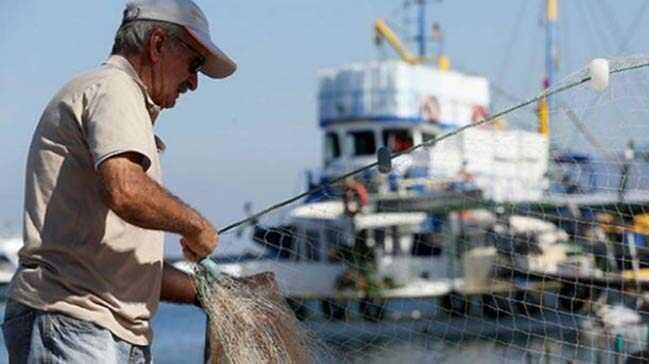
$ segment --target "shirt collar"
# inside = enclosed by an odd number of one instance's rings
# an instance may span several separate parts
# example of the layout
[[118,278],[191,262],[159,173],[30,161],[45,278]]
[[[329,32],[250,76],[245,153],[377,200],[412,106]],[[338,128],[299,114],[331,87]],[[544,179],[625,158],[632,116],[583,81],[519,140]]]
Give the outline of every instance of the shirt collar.
[[146,104],[147,108],[152,120],[153,124],[162,109],[153,101],[148,92],[147,88],[144,84],[135,70],[129,61],[124,57],[120,55],[111,55],[108,59],[104,64],[112,66],[121,70],[130,76],[140,87],[145,97]]

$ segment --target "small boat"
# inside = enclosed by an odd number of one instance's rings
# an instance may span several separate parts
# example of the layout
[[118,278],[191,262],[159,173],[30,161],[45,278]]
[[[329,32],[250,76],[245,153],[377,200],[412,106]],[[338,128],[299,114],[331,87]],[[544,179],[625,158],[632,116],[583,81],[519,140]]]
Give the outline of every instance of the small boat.
[[635,353],[645,350],[646,346],[646,336],[648,327],[637,310],[626,306],[620,302],[616,304],[604,304],[595,309],[590,316],[581,321],[579,329],[579,342],[583,349],[581,354],[583,359],[594,362],[606,362],[607,358],[613,358],[617,362],[621,362]]
[[4,297],[4,292],[7,286],[10,282],[18,266],[18,251],[23,247],[23,242],[21,238],[16,237],[10,238],[0,239],[0,296]]

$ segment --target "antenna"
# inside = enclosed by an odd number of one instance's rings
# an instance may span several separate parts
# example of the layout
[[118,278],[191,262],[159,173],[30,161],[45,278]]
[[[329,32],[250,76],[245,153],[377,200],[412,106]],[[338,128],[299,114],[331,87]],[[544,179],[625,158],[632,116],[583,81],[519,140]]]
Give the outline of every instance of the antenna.
[[426,57],[426,0],[418,0],[418,33],[416,38],[418,43],[419,57],[423,58]]
[[[404,15],[402,33],[407,41],[415,43],[416,51],[409,55],[409,60],[404,59],[403,50],[396,50],[406,62],[414,61],[414,63],[419,64],[437,60],[438,66],[442,69],[447,69],[451,66],[448,59],[443,52],[443,36],[441,26],[437,23],[429,24],[427,17],[428,5],[434,3],[441,3],[443,0],[404,0],[401,10]],[[400,42],[396,48],[401,48],[406,49],[404,44]],[[396,33],[389,38],[399,39]],[[433,43],[432,50],[428,45],[429,41]],[[387,39],[395,48],[393,40]],[[383,28],[388,28],[387,23]],[[409,35],[403,33],[411,33]],[[381,34],[385,37],[387,35]]]

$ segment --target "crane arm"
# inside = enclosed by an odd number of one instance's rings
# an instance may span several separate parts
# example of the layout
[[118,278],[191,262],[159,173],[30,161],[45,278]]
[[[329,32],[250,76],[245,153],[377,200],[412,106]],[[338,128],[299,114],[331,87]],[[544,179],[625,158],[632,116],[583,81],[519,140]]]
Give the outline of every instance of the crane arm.
[[385,39],[399,55],[404,62],[415,65],[421,63],[421,59],[409,51],[403,44],[397,35],[392,30],[383,19],[378,19],[375,23],[375,33],[378,39]]

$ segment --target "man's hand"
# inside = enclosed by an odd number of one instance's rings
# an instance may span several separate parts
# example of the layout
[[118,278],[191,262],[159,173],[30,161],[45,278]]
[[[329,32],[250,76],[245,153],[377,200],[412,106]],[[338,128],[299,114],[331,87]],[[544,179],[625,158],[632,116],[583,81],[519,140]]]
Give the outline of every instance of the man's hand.
[[196,233],[197,234],[186,235],[180,240],[184,257],[188,260],[195,262],[201,260],[201,259],[210,255],[218,245],[219,238],[218,234],[212,225],[206,222],[203,228]]

